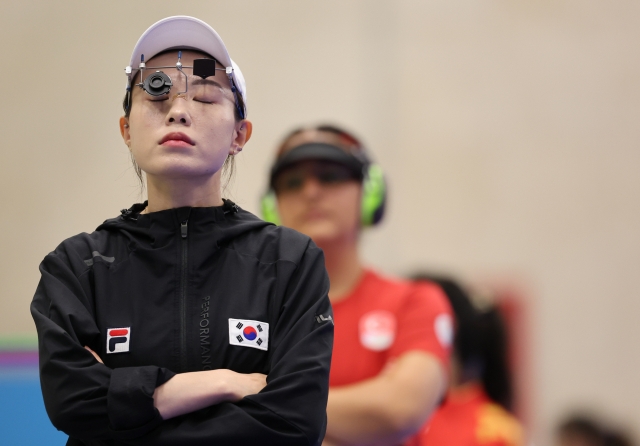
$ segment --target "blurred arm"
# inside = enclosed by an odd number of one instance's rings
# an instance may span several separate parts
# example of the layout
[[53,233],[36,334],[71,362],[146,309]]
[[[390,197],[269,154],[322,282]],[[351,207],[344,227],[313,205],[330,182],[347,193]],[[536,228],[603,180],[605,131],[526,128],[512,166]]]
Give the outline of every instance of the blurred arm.
[[325,445],[369,445],[398,444],[419,429],[438,404],[446,388],[445,372],[439,360],[429,353],[414,350],[404,354],[391,363],[376,377],[353,385],[330,388],[327,410],[328,422]]

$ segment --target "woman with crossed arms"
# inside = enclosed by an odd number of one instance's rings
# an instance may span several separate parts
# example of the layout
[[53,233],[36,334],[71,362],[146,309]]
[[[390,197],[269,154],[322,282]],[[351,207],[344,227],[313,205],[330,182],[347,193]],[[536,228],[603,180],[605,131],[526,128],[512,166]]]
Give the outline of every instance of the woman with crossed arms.
[[266,223],[222,197],[221,178],[223,169],[251,138],[252,124],[246,117],[246,82],[218,34],[207,24],[193,17],[177,16],[156,22],[139,38],[127,69],[127,89],[119,128],[140,175],[145,174],[149,201],[131,206],[90,233],[83,233],[63,241],[40,265],[41,277],[31,308],[39,336],[40,374],[45,406],[54,426],[70,435],[67,445],[320,445],[324,435],[333,328],[323,253],[307,236]]

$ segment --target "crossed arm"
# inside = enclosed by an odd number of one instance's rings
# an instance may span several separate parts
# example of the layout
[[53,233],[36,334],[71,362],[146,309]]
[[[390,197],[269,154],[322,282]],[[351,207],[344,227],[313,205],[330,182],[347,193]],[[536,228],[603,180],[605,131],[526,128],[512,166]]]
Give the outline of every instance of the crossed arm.
[[421,351],[411,351],[402,355],[389,365],[376,377],[352,385],[330,388],[327,410],[328,423],[324,446],[371,445],[399,444],[418,430],[440,401],[446,387],[446,380],[444,370],[439,361],[431,354]]
[[239,374],[227,369],[176,374],[169,369],[151,365],[111,368],[105,366],[83,346],[100,339],[100,331],[91,310],[91,284],[86,274],[75,274],[65,256],[54,253],[48,256],[41,266],[42,277],[31,307],[39,336],[40,369],[44,403],[53,425],[78,441],[99,443],[117,441],[124,444],[163,446],[176,444],[247,443],[260,439],[267,443],[283,445],[319,444],[326,425],[325,411],[334,325],[317,323],[314,315],[331,312],[327,296],[328,280],[321,268],[324,262],[321,251],[310,246],[299,263],[283,262],[278,278],[283,295],[279,321],[274,326],[268,378],[258,374]]
[[[205,371],[184,373],[176,375],[165,383],[156,388],[153,395],[154,405],[159,412],[163,420],[172,418],[189,413],[223,402],[237,402],[246,396],[259,393],[266,385],[266,375],[258,373],[242,374],[226,369],[218,369]],[[103,364],[102,358],[87,346],[84,347],[95,357],[97,361]]]

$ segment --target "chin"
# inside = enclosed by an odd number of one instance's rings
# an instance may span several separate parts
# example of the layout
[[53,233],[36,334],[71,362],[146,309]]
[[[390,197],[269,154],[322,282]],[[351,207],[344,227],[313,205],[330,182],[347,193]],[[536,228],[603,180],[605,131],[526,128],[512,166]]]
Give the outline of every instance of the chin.
[[222,167],[223,163],[206,163],[191,159],[174,159],[154,164],[148,171],[141,166],[144,171],[159,178],[176,179],[184,179],[203,176],[210,176],[219,171]]
[[300,225],[294,229],[308,236],[318,245],[329,243],[338,239],[340,239],[340,232],[334,225],[323,222],[314,222]]

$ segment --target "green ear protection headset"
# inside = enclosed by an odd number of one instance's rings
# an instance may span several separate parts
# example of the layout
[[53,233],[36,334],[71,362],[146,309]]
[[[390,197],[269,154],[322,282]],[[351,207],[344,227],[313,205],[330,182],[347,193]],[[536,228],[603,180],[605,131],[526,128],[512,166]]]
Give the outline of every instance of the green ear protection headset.
[[[361,211],[361,220],[362,226],[373,226],[377,224],[382,220],[384,213],[386,198],[386,184],[382,169],[379,165],[370,162],[364,154],[362,158],[349,155],[362,164],[363,173],[362,188]],[[281,222],[277,206],[277,198],[274,191],[271,187],[266,194],[261,198],[261,208],[262,216],[265,221],[280,225]]]

